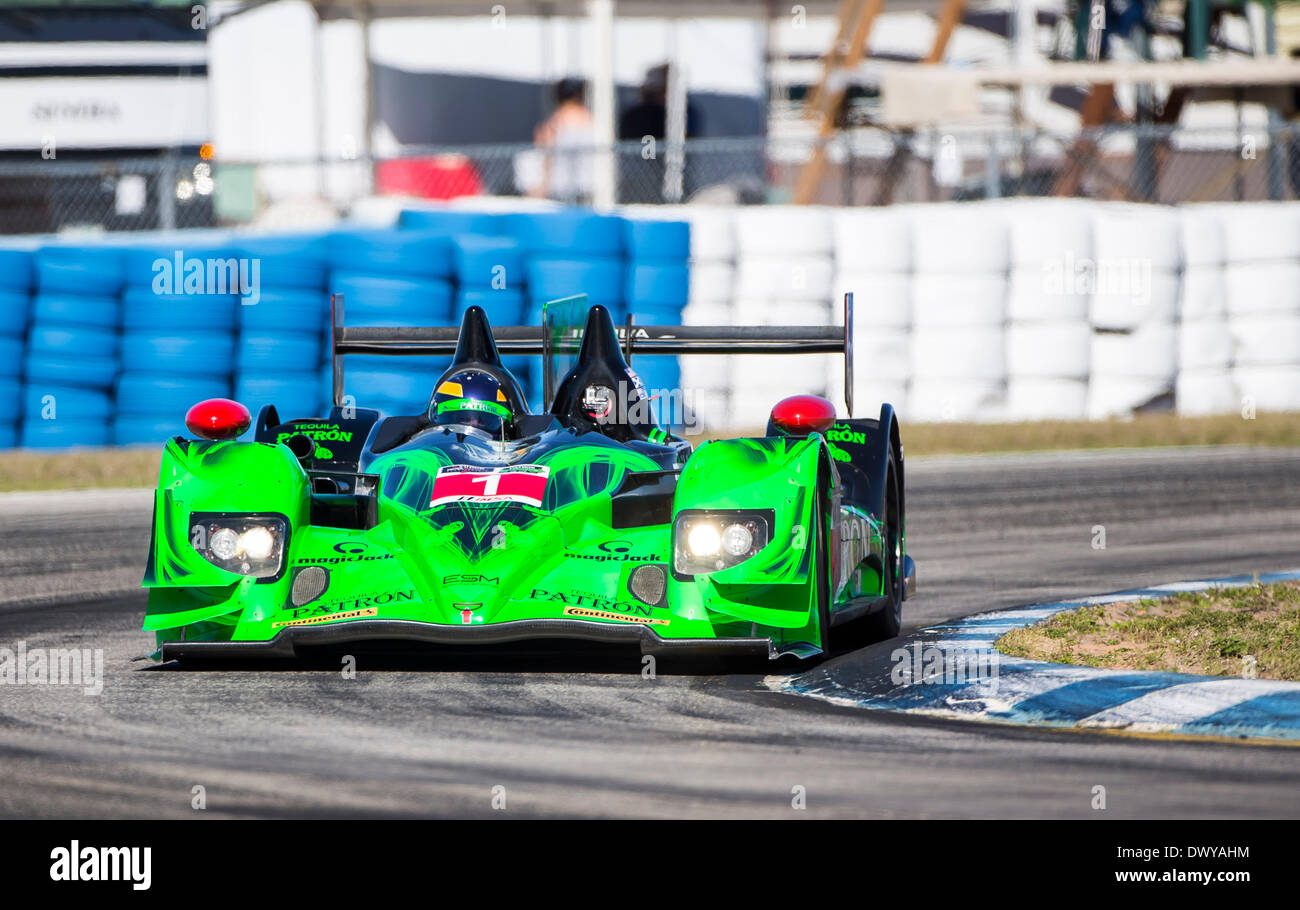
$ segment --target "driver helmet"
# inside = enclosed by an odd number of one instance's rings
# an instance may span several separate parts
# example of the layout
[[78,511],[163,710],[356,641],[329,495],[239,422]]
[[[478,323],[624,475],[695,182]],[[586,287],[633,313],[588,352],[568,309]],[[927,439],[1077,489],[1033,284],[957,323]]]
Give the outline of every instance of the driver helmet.
[[505,389],[497,378],[487,371],[473,368],[466,368],[452,373],[441,380],[435,390],[428,417],[435,426],[460,425],[480,429],[495,436],[512,427],[516,412]]

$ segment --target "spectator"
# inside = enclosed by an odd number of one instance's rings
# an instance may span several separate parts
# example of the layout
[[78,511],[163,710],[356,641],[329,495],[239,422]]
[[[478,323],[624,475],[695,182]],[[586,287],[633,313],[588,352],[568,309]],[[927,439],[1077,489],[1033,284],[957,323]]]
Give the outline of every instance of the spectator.
[[[650,137],[657,143],[661,143],[667,136],[667,98],[669,65],[661,64],[649,69],[640,88],[638,103],[627,109],[618,121],[618,139],[625,141],[634,141],[640,144],[636,149],[622,155],[621,182],[619,197],[621,202],[652,203],[663,202],[663,183],[664,179],[663,150],[657,146],[651,151],[647,151],[646,137]],[[698,116],[688,102],[686,114],[686,138],[693,138],[698,132]]]
[[572,204],[589,204],[592,195],[594,133],[592,116],[586,105],[586,84],[582,79],[566,78],[558,83],[555,90],[556,107],[550,116],[536,128],[534,140],[539,149],[543,150],[539,178],[528,189],[528,195],[541,196]]

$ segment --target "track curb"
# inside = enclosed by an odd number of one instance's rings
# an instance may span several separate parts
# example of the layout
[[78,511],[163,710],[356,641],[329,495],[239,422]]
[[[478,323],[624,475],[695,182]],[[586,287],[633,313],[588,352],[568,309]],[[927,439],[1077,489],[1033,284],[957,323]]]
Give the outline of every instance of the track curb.
[[958,719],[1061,728],[1167,734],[1180,736],[1300,741],[1300,683],[1172,673],[1098,669],[1011,657],[995,650],[994,641],[1005,632],[1040,622],[1059,612],[1090,605],[1300,578],[1300,569],[1283,572],[1167,584],[1078,599],[977,614],[921,630],[903,639],[885,661],[864,672],[846,673],[832,666],[793,676],[768,676],[764,683],[774,691],[814,698],[843,706]]

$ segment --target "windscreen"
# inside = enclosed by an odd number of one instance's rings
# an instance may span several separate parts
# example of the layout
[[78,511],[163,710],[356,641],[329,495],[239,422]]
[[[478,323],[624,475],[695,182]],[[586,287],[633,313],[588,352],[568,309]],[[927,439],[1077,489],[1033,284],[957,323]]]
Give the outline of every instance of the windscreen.
[[580,350],[589,308],[587,295],[583,294],[547,302],[543,309],[543,328],[549,342],[543,355],[545,408],[550,406],[559,383],[575,365]]

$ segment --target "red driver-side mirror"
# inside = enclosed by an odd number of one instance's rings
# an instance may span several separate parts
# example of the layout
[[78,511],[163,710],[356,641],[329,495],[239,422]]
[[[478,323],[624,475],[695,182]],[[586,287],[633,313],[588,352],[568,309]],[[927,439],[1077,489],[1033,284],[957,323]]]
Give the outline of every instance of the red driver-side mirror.
[[804,394],[786,398],[776,404],[771,411],[769,423],[769,436],[773,430],[780,434],[794,436],[805,436],[813,432],[825,434],[835,422],[836,418],[834,405],[829,401],[816,395]]
[[185,418],[186,427],[196,436],[211,440],[234,440],[247,431],[251,425],[252,418],[248,409],[238,402],[228,399],[216,398],[199,402],[189,409]]

